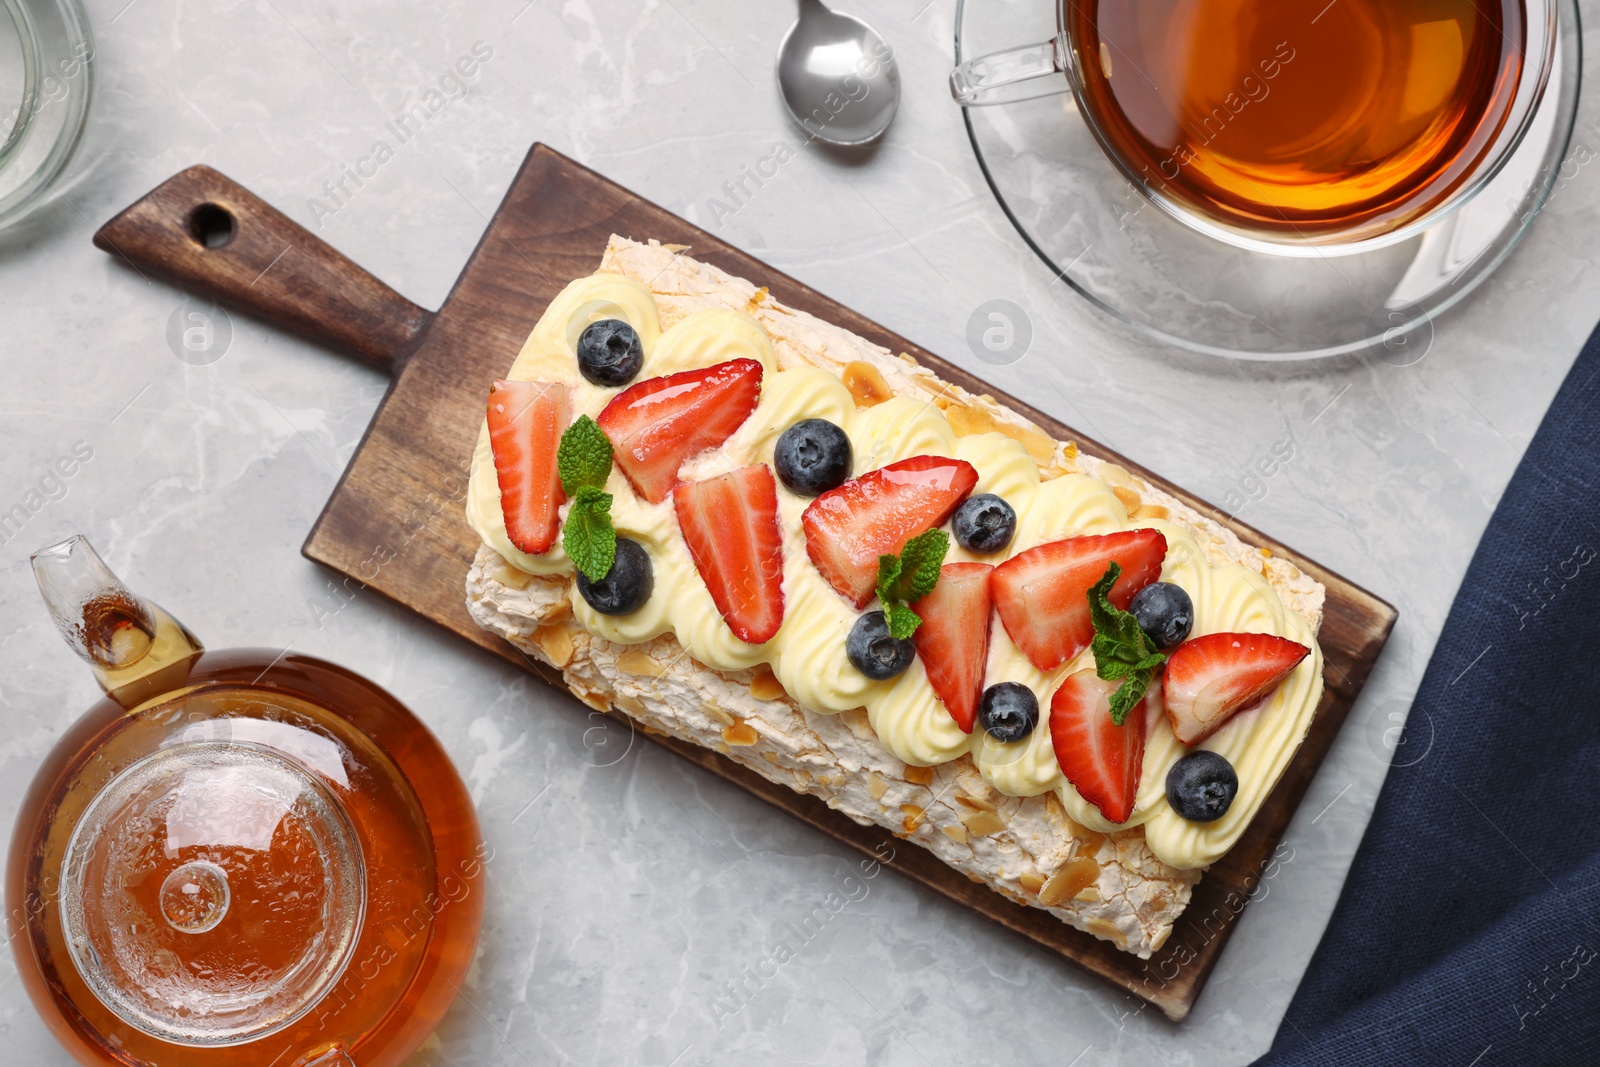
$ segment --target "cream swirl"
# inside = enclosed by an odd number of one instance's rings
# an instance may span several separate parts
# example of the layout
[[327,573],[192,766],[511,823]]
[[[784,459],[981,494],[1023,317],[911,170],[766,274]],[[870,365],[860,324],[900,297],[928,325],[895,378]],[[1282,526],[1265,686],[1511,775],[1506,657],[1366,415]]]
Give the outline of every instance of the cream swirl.
[[[745,357],[763,364],[764,380],[757,409],[725,444],[690,461],[680,473],[689,481],[755,462],[771,463],[776,439],[793,421],[823,417],[844,428],[854,449],[854,474],[924,453],[967,459],[980,474],[976,491],[1003,495],[1019,514],[1011,553],[1068,536],[1115,532],[1135,525],[1158,528],[1169,542],[1162,576],[1184,587],[1196,603],[1196,634],[1233,630],[1272,632],[1316,647],[1305,621],[1285,608],[1264,578],[1233,563],[1212,566],[1187,528],[1163,520],[1133,523],[1110,485],[1085,474],[1070,474],[1042,481],[1037,464],[1015,440],[995,432],[959,437],[934,404],[901,396],[861,410],[837,375],[811,366],[779,371],[769,338],[753,317],[730,310],[695,311],[662,332],[655,300],[646,288],[620,275],[598,274],[567,285],[535,326],[507,378],[563,382],[571,391],[574,414],[598,415],[617,390],[594,386],[579,375],[574,354],[577,337],[591,321],[622,318],[637,330],[645,353],[645,375],[657,376]],[[843,648],[858,612],[829,586],[808,558],[800,517],[810,499],[779,492],[786,617],[777,635],[760,647],[740,642],[723,622],[688,553],[669,502],[652,505],[635,496],[618,470],[608,482],[616,528],[645,545],[654,565],[655,591],[643,607],[627,617],[602,616],[572,592],[573,617],[587,630],[618,644],[638,643],[672,631],[687,655],[716,670],[739,670],[766,662],[792,698],[817,713],[835,713],[863,706],[882,745],[907,764],[931,766],[970,754],[985,779],[1006,795],[1027,796],[1054,790],[1073,819],[1096,830],[1116,830],[1063,779],[1050,743],[1048,700],[1066,674],[1094,665],[1088,651],[1051,672],[1038,672],[993,619],[986,682],[1019,681],[1036,693],[1042,712],[1038,728],[1023,742],[1000,744],[980,729],[964,734],[933,692],[920,660],[895,679],[873,682],[850,665]],[[1156,700],[1152,703],[1140,795],[1129,825],[1143,823],[1152,852],[1175,868],[1204,867],[1231,847],[1278,779],[1309,724],[1322,686],[1318,651],[1260,708],[1236,716],[1203,745],[1229,757],[1240,777],[1240,793],[1225,818],[1209,825],[1186,822],[1169,809],[1164,794],[1165,772],[1183,752]],[[506,536],[486,426],[474,453],[466,516],[479,535],[511,564],[532,574],[571,573],[559,545],[539,557],[519,552]],[[952,546],[950,558],[999,563],[1001,555],[978,557]]]

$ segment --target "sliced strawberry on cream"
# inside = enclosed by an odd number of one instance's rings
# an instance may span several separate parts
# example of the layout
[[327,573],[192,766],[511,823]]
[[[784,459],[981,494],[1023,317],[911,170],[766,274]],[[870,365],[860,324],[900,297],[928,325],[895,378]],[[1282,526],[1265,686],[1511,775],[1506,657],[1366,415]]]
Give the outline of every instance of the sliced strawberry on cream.
[[966,562],[943,565],[934,591],[910,604],[922,621],[912,637],[917,655],[922,661],[931,687],[964,732],[972,733],[984,684],[989,645],[991,606],[989,583],[992,566],[982,563]]
[[1172,652],[1165,666],[1163,683],[1166,706],[1175,736],[1186,744],[1193,745],[1209,737],[1238,711],[1255,704],[1272,692],[1311,651],[1304,645],[1275,635],[1252,633],[1213,633],[1185,641]]
[[1088,590],[1105,574],[1111,561],[1120,564],[1122,573],[1107,597],[1116,608],[1126,611],[1135,594],[1159,577],[1168,544],[1159,531],[1143,529],[1102,535],[1091,535],[1050,542],[1021,552],[996,567],[990,583],[995,604],[1007,634],[1038,670],[1049,671],[1072,659],[1089,646],[1095,634],[1087,599]]
[[976,469],[965,460],[918,455],[864,474],[818,496],[801,515],[809,557],[830,585],[860,610],[873,597],[880,555],[899,554],[909,539],[943,523],[974,487],[978,477]]
[[677,483],[680,466],[696,455],[725,443],[755,410],[761,393],[763,367],[756,359],[740,358],[715,365],[640,381],[615,396],[596,419],[615,447],[615,461],[641,498],[653,504],[665,501]]
[[492,385],[487,404],[487,423],[507,537],[518,550],[535,555],[547,552],[556,540],[560,524],[559,508],[565,501],[557,466],[557,448],[572,415],[568,387],[559,383],[496,380]]
[[1110,698],[1122,683],[1100,679],[1093,667],[1069,675],[1053,695],[1050,706],[1051,742],[1062,773],[1084,800],[1095,806],[1109,822],[1124,823],[1131,817],[1138,795],[1147,730],[1149,694],[1129,711],[1122,725],[1115,724],[1110,711]]
[[782,530],[779,524],[776,481],[769,467],[759,463],[696,482],[678,484],[672,493],[675,511],[687,548],[719,611],[736,638],[751,644],[761,644],[776,636],[784,617]]

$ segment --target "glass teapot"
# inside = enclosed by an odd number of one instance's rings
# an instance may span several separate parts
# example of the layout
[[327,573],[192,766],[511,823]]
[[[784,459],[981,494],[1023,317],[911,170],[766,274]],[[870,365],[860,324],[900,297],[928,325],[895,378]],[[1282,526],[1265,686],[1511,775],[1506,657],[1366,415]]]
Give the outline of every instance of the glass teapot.
[[278,1067],[389,1067],[400,1063],[439,1023],[472,959],[482,919],[485,850],[469,796],[445,752],[423,724],[390,694],[338,666],[308,657],[262,650],[207,651],[174,617],[127,591],[81,535],[32,556],[39,587],[64,639],[89,663],[107,694],[70,728],[48,756],[25,797],[13,835],[6,880],[7,930],[26,989],[55,1036],[84,1065],[256,1065]]

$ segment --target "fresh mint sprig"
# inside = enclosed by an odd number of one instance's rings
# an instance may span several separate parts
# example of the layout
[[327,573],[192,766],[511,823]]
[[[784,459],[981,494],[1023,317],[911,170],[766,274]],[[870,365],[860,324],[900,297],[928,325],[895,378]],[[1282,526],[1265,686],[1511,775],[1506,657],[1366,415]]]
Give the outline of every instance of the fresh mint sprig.
[[598,582],[606,577],[615,561],[616,533],[610,514],[612,495],[603,491],[613,463],[613,447],[603,429],[590,416],[582,415],[563,434],[557,450],[557,468],[563,489],[571,502],[562,531],[563,549],[579,571],[591,581]]
[[1101,579],[1089,589],[1087,596],[1095,634],[1091,645],[1098,676],[1104,680],[1123,679],[1123,684],[1112,694],[1110,712],[1114,724],[1121,726],[1129,713],[1144,697],[1166,657],[1143,631],[1134,615],[1117,608],[1108,601],[1109,593],[1121,574],[1120,565],[1112,561]]
[[882,554],[879,560],[877,592],[882,603],[891,636],[897,639],[909,639],[921,624],[921,619],[909,606],[910,602],[931,593],[938,581],[940,570],[949,545],[949,536],[941,530],[931,529],[910,539],[898,555]]
[[557,457],[558,472],[563,488],[569,497],[576,497],[579,488],[587,485],[602,490],[611,472],[613,460],[613,447],[603,429],[589,415],[582,415],[564,432],[558,446]]

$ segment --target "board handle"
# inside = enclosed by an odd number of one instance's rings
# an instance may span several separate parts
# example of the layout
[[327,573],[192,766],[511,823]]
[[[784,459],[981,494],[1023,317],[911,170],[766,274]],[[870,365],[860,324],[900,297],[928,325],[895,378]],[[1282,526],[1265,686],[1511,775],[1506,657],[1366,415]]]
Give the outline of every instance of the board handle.
[[93,238],[95,245],[142,271],[166,276],[185,288],[246,311],[331,348],[347,351],[391,372],[415,346],[433,317],[245,188],[214,169],[199,164],[173,176],[101,227]]

